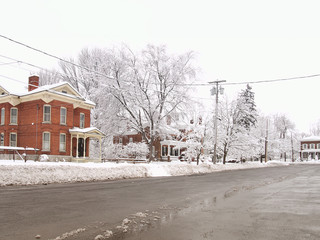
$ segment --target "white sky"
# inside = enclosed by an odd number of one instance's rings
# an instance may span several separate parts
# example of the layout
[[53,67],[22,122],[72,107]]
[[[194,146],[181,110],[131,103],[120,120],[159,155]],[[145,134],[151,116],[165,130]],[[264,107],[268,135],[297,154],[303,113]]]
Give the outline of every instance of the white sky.
[[[320,36],[319,27],[320,19],[318,1],[302,0],[241,0],[193,0],[163,0],[159,1],[151,0],[92,0],[88,1],[60,0],[51,1],[47,0],[0,0],[2,10],[0,16],[1,27],[0,34],[63,58],[74,57],[85,47],[111,47],[117,44],[125,43],[134,49],[142,49],[148,44],[166,44],[170,52],[183,53],[191,50],[196,53],[196,64],[203,70],[198,80],[206,82],[224,79],[229,83],[233,82],[254,81],[320,74]],[[317,104],[320,88],[320,77],[275,83],[252,85],[255,93],[257,107],[265,114],[284,113],[296,124],[297,129],[308,132],[310,125],[320,119],[320,113]],[[57,60],[33,51],[0,37],[0,54],[40,66],[47,69],[51,69],[57,66]],[[0,56],[0,83],[5,86],[22,87],[20,83],[3,77],[10,77],[26,83],[30,72],[39,70],[20,64],[1,65],[10,61]],[[225,86],[227,94],[231,95],[245,87],[244,85]],[[209,96],[209,87],[202,88]]]

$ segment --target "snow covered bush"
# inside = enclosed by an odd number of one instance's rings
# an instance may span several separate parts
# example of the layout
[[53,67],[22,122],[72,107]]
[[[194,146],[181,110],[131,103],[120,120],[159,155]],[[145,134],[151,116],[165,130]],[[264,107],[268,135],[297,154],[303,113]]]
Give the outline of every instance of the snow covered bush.
[[112,154],[111,153],[112,157],[117,158],[141,158],[145,159],[147,156],[149,152],[148,145],[145,143],[130,143],[126,145],[118,144],[114,144],[111,150]]
[[48,155],[44,154],[42,154],[42,156],[41,154],[39,158],[40,162],[45,162],[49,160],[49,159]]

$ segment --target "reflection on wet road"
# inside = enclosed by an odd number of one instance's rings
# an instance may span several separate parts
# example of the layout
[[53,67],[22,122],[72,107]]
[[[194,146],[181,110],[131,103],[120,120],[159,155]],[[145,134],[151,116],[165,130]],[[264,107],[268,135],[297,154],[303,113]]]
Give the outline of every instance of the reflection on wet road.
[[238,185],[226,191],[221,195],[213,196],[207,196],[203,199],[192,203],[186,207],[168,213],[164,213],[159,222],[152,227],[128,234],[119,238],[115,237],[114,239],[126,239],[130,240],[147,239],[159,240],[172,239],[176,240],[225,239],[231,240],[236,239],[289,239],[293,240],[310,239],[320,239],[320,183],[319,166],[317,168],[302,172],[294,177],[282,177],[263,182],[259,182],[254,185]]

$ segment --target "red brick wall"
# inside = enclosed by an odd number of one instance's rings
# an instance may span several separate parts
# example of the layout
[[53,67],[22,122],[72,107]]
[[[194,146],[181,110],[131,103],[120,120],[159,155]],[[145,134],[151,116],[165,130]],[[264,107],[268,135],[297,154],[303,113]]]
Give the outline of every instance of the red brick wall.
[[[18,125],[10,125],[10,109],[12,105],[8,103],[0,104],[0,109],[4,107],[5,109],[5,125],[0,126],[0,133],[4,133],[5,137],[4,145],[9,147],[9,142],[10,132],[17,132],[17,146],[22,147],[31,147],[40,149],[39,154],[58,155],[70,155],[70,147],[71,136],[68,130],[74,127],[79,127],[80,121],[80,112],[85,114],[85,127],[90,127],[90,110],[78,108],[74,109],[72,104],[55,100],[52,101],[47,104],[41,100],[37,100],[18,104],[20,105],[15,106],[18,110]],[[42,151],[42,144],[43,132],[50,132],[50,151]],[[51,105],[51,123],[47,123],[43,122],[43,111],[44,105]],[[61,152],[59,151],[60,133],[66,134],[66,152]],[[67,110],[67,120],[65,125],[60,125],[60,108],[64,106]],[[89,156],[89,139],[87,139],[86,152],[86,156]],[[29,154],[34,154],[34,152],[29,152]],[[73,148],[75,146],[74,142]]]

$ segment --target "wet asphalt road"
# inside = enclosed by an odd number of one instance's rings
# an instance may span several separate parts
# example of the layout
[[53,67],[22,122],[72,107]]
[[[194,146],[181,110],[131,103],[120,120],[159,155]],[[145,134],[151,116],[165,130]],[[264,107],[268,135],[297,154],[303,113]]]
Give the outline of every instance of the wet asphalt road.
[[57,184],[21,187],[8,187],[0,188],[0,239],[13,240],[24,240],[35,239],[37,235],[44,239],[76,239],[80,240],[107,239],[128,239],[132,240],[145,239],[159,240],[164,239],[183,240],[214,239],[320,239],[320,165],[291,165],[293,166],[219,172],[205,175],[127,180],[104,182],[68,184]]

